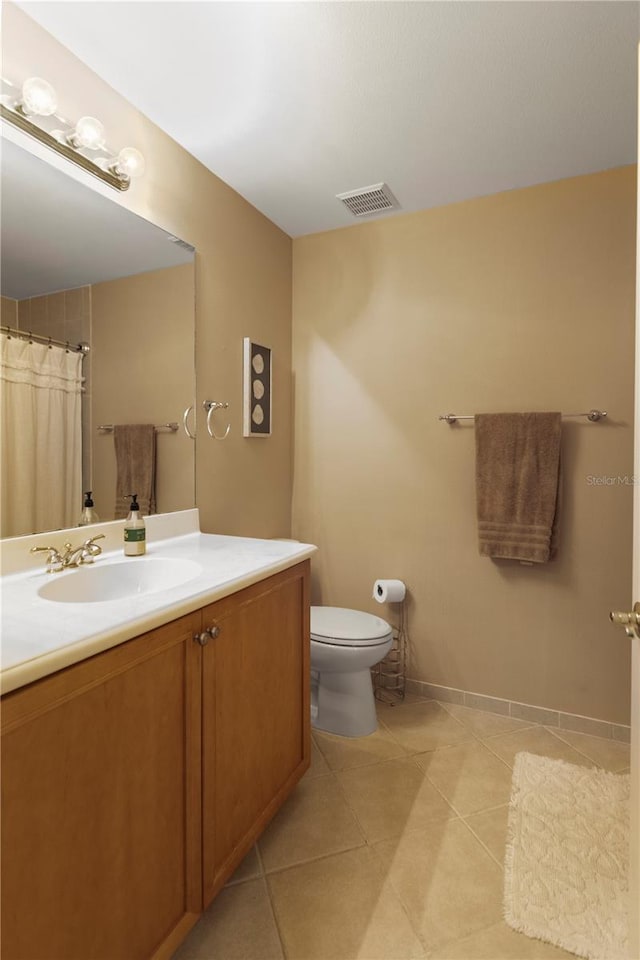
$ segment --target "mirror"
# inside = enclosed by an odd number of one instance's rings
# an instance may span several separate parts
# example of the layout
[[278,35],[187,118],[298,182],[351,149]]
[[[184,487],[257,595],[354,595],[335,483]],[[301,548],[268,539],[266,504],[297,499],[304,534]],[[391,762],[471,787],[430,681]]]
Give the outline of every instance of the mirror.
[[[2,439],[0,536],[38,533],[80,524],[85,490],[90,490],[100,521],[114,519],[121,499],[115,490],[131,466],[134,472],[155,470],[156,513],[187,509],[195,505],[195,444],[183,430],[183,413],[195,400],[194,248],[6,139],[2,139],[1,208]],[[128,465],[116,459],[113,425],[154,424],[155,464],[142,463],[135,447]],[[61,394],[75,393],[61,420],[57,419]],[[24,400],[27,380],[34,399]],[[76,348],[81,342],[90,348],[83,354]],[[32,374],[31,365],[45,364]]]

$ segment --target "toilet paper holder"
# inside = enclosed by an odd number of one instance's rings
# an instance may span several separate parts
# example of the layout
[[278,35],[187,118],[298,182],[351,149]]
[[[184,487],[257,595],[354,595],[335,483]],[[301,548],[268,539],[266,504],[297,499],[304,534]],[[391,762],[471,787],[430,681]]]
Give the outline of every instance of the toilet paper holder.
[[373,670],[374,692],[376,699],[393,705],[404,700],[405,695],[408,648],[408,637],[406,627],[406,613],[405,609],[406,587],[402,580],[375,580],[373,588],[373,598],[379,603],[400,603],[399,625],[393,628],[393,645],[384,659],[378,663]]
[[396,579],[379,579],[375,581],[373,588],[373,599],[380,603],[396,603],[404,601],[406,594],[406,588],[403,581]]

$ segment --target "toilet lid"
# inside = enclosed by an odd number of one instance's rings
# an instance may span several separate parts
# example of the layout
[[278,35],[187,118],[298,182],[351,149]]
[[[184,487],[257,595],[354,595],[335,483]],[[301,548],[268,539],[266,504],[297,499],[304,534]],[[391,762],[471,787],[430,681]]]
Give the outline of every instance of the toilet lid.
[[379,617],[360,611],[344,608],[324,606],[311,606],[311,637],[316,641],[350,646],[379,644],[392,637],[392,629],[388,623]]

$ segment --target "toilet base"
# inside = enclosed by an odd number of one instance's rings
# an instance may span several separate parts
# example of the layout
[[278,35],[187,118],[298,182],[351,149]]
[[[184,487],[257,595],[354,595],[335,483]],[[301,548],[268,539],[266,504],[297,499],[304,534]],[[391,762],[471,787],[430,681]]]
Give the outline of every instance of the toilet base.
[[312,672],[311,707],[311,724],[314,729],[340,736],[355,738],[369,735],[375,732],[378,727],[370,670],[367,668],[359,671],[341,672]]

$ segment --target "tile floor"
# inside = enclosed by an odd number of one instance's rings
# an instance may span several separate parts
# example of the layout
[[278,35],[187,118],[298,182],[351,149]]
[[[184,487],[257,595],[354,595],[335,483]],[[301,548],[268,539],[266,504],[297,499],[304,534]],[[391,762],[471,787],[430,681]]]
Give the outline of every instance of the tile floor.
[[629,745],[413,696],[400,706],[379,705],[379,730],[356,741],[313,732],[311,769],[175,955],[174,960],[405,960],[428,958],[435,960],[552,960],[573,955],[510,930],[502,920],[503,859],[513,758],[521,749],[617,772],[629,769]]

